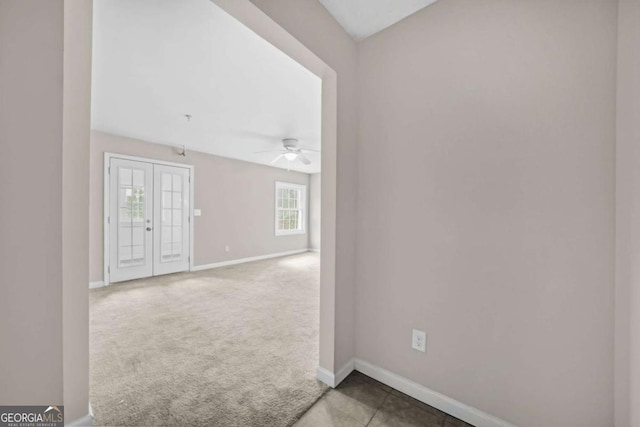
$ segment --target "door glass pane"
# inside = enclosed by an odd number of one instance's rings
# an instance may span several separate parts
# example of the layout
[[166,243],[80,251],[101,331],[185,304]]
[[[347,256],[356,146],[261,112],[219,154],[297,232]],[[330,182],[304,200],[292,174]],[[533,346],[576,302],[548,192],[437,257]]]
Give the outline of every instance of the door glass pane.
[[163,173],[161,178],[162,186],[162,191],[171,191],[172,189],[172,182],[171,175],[166,173]]
[[137,246],[144,246],[145,231],[143,227],[133,227],[132,230],[132,245]]
[[133,186],[139,188],[144,186],[144,171],[140,170],[133,170]]
[[182,192],[180,191],[178,192],[174,191],[173,194],[172,202],[172,206],[174,209],[178,209],[182,207]]
[[161,234],[161,238],[163,242],[171,242],[172,227],[170,226],[162,226]]
[[132,263],[135,263],[144,264],[144,245],[136,245],[132,246]]
[[182,176],[180,175],[173,175],[173,179],[172,180],[173,182],[172,189],[174,192],[178,192],[180,195],[182,192]]
[[118,232],[118,264],[119,268],[145,265],[145,243],[144,238],[145,216],[145,172],[141,169],[119,167],[118,174],[118,216],[117,220]]
[[182,241],[182,227],[179,227],[176,226],[172,227],[172,239],[173,243],[181,243]]
[[127,266],[130,264],[128,264],[131,259],[131,253],[132,251],[131,246],[123,246],[125,247],[120,247],[118,252],[119,256],[120,265],[123,266]]
[[172,207],[172,191],[163,191],[162,194],[162,208],[167,209],[171,209]]
[[162,209],[162,224],[163,226],[168,225],[170,226],[172,223],[172,209]]
[[132,175],[132,170],[128,168],[124,168],[122,167],[120,168],[119,169],[119,176],[120,188],[126,187],[130,188],[131,187]]
[[162,231],[160,237],[161,257],[160,262],[170,262],[181,261],[183,258],[182,249],[183,221],[182,219],[183,213],[182,209],[185,183],[182,175],[166,172],[161,174],[162,188],[162,198],[161,202],[162,216]]
[[118,235],[119,243],[121,248],[130,247],[132,244],[132,235],[131,231],[129,227],[121,227],[118,231]]
[[174,209],[173,211],[173,215],[172,219],[174,227],[175,226],[181,226],[182,224],[182,213],[183,213],[181,209]]

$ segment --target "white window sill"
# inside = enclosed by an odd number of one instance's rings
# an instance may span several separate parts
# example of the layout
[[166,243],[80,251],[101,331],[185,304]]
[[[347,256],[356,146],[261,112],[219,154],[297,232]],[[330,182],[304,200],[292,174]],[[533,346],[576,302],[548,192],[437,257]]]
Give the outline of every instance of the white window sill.
[[276,231],[275,235],[278,237],[283,236],[302,235],[306,234],[306,231]]

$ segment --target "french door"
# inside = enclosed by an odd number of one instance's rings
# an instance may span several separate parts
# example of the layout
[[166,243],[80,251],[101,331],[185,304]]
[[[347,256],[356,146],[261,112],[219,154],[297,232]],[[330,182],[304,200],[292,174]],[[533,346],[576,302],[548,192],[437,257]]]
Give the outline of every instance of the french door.
[[190,255],[190,169],[143,161],[122,159],[113,157],[109,161],[109,194],[108,225],[109,253],[108,266],[109,282],[117,282],[189,270]]
[[154,222],[156,226],[154,230],[154,275],[171,273],[189,270],[189,211],[189,169],[162,165],[154,165]]

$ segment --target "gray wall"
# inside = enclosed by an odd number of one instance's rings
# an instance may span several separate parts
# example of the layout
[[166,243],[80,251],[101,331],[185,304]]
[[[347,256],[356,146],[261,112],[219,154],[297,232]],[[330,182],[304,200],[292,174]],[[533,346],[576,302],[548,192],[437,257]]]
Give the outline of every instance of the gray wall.
[[620,0],[619,5],[618,43],[618,93],[617,116],[616,175],[616,294],[615,302],[616,340],[615,377],[616,381],[615,396],[615,425],[619,427],[640,426],[640,265],[637,260],[640,256],[640,43],[640,0]]
[[[174,148],[133,139],[92,131],[91,138],[91,174],[90,233],[91,281],[101,281],[103,273],[103,242],[102,238],[103,204],[103,160],[105,152],[123,154],[192,165],[195,167],[195,193],[194,208],[202,210],[202,216],[194,218],[194,249],[196,266],[256,256],[304,249],[308,249],[308,234],[285,236],[275,236],[275,181],[281,181],[309,185],[309,175],[277,168],[195,152],[188,152],[187,157],[178,156]],[[230,251],[225,253],[225,246],[230,246]]]
[[[360,45],[360,158],[356,161],[355,127],[355,47],[315,0],[253,0],[338,71],[340,79],[338,231],[337,338],[336,367],[353,355],[353,342],[358,343],[356,355],[521,426],[609,426],[613,417],[613,151],[615,100],[615,1],[585,0],[518,2],[502,0],[444,0]],[[63,399],[62,264],[63,185],[62,0],[0,2],[0,143],[8,159],[30,158],[28,174],[21,162],[7,162],[0,172],[1,287],[10,298],[0,298],[0,403],[59,402]],[[638,254],[638,98],[638,58],[640,10],[634,0],[621,0],[618,118],[618,237],[628,230],[630,239],[620,238],[616,299],[624,308],[616,312],[617,362],[624,364],[615,377],[629,373],[630,425],[619,407],[618,427],[639,424],[638,342],[639,288],[632,262]],[[423,327],[429,334],[427,355],[409,351],[407,331],[412,327]],[[352,289],[356,218],[359,222],[357,307]],[[409,202],[409,216],[398,219],[396,206]],[[356,332],[350,323],[357,308]],[[143,156],[150,149],[134,144]],[[624,361],[625,342],[632,356]],[[86,297],[75,302],[86,309]],[[21,314],[29,306],[28,323]]]
[[[356,329],[356,356],[522,427],[611,426],[613,416],[614,149],[615,137],[616,2],[608,0],[555,1],[469,0],[443,0],[359,44],[358,262]],[[426,355],[410,349],[411,328],[424,329],[428,334]]]
[[355,276],[356,188],[357,159],[356,152],[356,86],[357,56],[356,43],[351,39],[317,0],[250,0],[333,69],[338,74],[337,172],[336,244],[335,299],[335,343],[334,362],[336,370],[345,365],[354,355],[354,319],[355,297],[354,288]]
[[63,234],[63,356],[64,410],[66,420],[71,421],[87,416],[89,401],[89,315],[87,282],[89,277],[89,176],[91,81],[91,50],[92,2],[84,0],[64,0],[64,63],[63,116],[63,171],[62,175],[63,195],[63,216],[62,220]]
[[0,288],[3,294],[0,301],[0,405],[65,404],[65,419],[72,421],[86,415],[88,410],[88,300],[86,283],[88,279],[88,147],[91,49],[91,2],[83,0],[20,1],[0,0],[0,146],[7,161],[0,170]]
[[0,2],[0,141],[4,163],[0,173],[0,299],[0,405],[63,403],[62,268],[62,212],[63,77],[63,1],[4,1]]
[[321,173],[310,175],[309,190],[309,248],[315,250],[320,250],[321,246]]

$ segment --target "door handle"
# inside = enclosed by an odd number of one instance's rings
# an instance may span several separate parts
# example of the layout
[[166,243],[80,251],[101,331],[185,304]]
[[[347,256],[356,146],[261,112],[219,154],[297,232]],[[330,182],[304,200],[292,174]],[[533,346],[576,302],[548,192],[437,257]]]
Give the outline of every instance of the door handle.
[[151,231],[152,229],[152,227],[148,227],[147,226],[146,231]]

